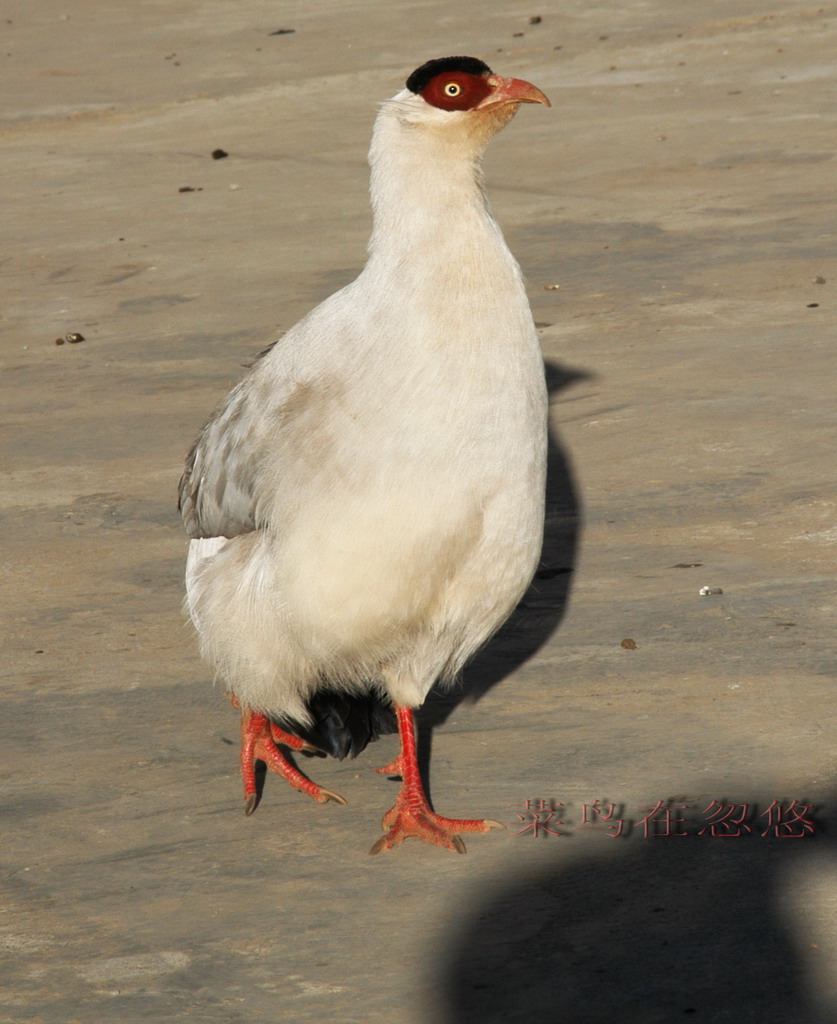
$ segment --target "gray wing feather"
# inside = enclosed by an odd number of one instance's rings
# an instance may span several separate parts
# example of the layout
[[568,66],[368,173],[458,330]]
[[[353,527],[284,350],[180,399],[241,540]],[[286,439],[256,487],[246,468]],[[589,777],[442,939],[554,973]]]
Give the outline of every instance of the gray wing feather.
[[179,484],[179,506],[187,534],[193,539],[223,536],[229,538],[253,531],[257,528],[256,509],[258,490],[260,457],[275,405],[270,402],[266,408],[257,399],[267,397],[261,388],[253,387],[254,379],[251,375],[235,388],[203,429],[187,456],[185,470]]
[[267,489],[276,487],[281,471],[282,452],[295,451],[318,421],[323,401],[329,401],[339,390],[329,376],[313,370],[309,356],[299,357],[320,334],[319,320],[328,315],[331,332],[335,333],[335,316],[330,307],[349,291],[345,288],[325,302],[281,339],[260,353],[251,371],[230,393],[206,425],[187,456],[185,471],[179,484],[179,506],[187,534],[194,539],[238,536],[259,529],[259,508],[270,506],[273,496]]

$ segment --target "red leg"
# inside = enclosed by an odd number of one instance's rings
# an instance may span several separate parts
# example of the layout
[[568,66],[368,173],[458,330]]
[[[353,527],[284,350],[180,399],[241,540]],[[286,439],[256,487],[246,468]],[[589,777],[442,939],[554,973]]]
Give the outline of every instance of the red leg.
[[[281,729],[260,713],[242,709],[241,726],[241,770],[245,794],[245,813],[250,816],[255,810],[257,798],[255,778],[255,759],[262,760],[270,770],[284,777],[292,787],[322,803],[332,800],[343,805],[347,801],[337,794],[315,784],[304,775],[286,758],[276,743],[280,743],[298,751],[315,749],[300,739]],[[238,702],[232,697],[233,706],[238,706]]]
[[[275,722],[269,721],[270,733],[274,742],[286,746],[294,750],[314,753],[318,752],[318,748],[296,736],[282,729]],[[231,704],[235,709],[240,710],[241,707],[240,702],[235,694],[228,692],[227,696]]]
[[370,854],[374,855],[385,849],[390,849],[409,837],[416,837],[461,853],[467,852],[459,832],[483,832],[494,828],[505,829],[504,825],[490,819],[453,819],[440,816],[431,809],[423,788],[418,767],[414,715],[410,708],[396,707],[402,751],[391,764],[378,770],[381,774],[399,774],[402,779],[402,786],[394,806],[384,817],[382,823],[385,834],[371,847]]

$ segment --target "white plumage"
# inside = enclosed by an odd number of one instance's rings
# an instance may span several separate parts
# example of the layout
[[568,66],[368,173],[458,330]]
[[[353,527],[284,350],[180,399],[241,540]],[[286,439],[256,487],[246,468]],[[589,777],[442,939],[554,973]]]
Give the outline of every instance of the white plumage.
[[[474,58],[445,58],[417,69],[406,88],[380,107],[370,152],[373,228],[367,265],[357,279],[314,309],[265,354],[212,417],[193,447],[181,485],[181,509],[191,538],[186,577],[188,611],[198,631],[203,655],[223,678],[246,716],[256,712],[290,728],[312,726],[310,700],[318,693],[369,694],[402,710],[419,707],[436,681],[448,682],[513,610],[535,572],[542,536],[546,444],[546,399],[542,360],[520,271],[488,209],[478,164],[487,141],[512,117],[520,102],[549,102],[533,85],[496,76]],[[402,824],[385,847],[411,834],[461,847]],[[466,109],[444,109],[448,97],[465,103],[468,88],[480,96]]]

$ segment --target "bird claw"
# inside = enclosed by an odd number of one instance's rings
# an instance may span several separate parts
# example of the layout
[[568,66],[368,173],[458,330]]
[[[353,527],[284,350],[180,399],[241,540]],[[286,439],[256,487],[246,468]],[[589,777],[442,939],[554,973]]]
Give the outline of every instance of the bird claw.
[[[331,801],[344,805],[348,802],[337,793],[318,786],[297,769],[276,744],[277,739],[285,745],[284,737],[296,739],[278,728],[262,714],[244,709],[242,713],[242,725],[241,769],[245,792],[245,816],[253,815],[258,803],[254,766],[256,760],[262,760],[269,770],[283,777],[295,789],[308,795],[317,802],[324,803]],[[299,739],[294,747],[300,749],[304,742]]]
[[[334,802],[344,806],[348,804],[347,800],[337,793],[309,782],[312,789],[299,787],[294,780],[285,776],[287,780],[292,787],[308,794],[316,801],[320,803]],[[259,802],[257,793],[253,792],[245,795],[245,816],[251,816],[255,811]]]
[[438,815],[428,807],[423,807],[416,810],[407,809],[396,804],[383,818],[382,824],[385,834],[378,839],[369,851],[370,855],[375,855],[386,849],[391,849],[402,842],[407,838],[414,837],[464,855],[468,849],[458,832],[481,832],[493,829],[506,829],[501,823],[491,819],[451,819]]
[[377,773],[382,775],[402,777],[403,768],[402,767],[400,754],[390,764],[374,769]]
[[382,827],[385,834],[376,841],[369,852],[373,855],[399,844],[409,837],[415,837],[461,854],[467,853],[466,846],[459,833],[485,832],[494,829],[505,829],[504,825],[492,819],[453,819],[440,816],[431,808],[423,787],[418,766],[413,713],[409,708],[396,707],[401,743],[401,752],[390,764],[377,770],[380,774],[394,774],[402,777],[402,783],[395,805],[383,816]]
[[318,787],[320,795],[319,797],[314,797],[321,803],[332,801],[342,805],[347,805],[347,800],[338,794],[322,787]]
[[302,741],[299,750],[304,753],[315,755],[324,756],[324,752],[319,748],[312,744],[306,741]]

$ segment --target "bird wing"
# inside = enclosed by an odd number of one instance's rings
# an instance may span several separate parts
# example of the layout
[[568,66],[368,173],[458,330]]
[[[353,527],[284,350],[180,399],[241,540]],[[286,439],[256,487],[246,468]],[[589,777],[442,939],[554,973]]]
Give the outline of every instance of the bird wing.
[[194,539],[216,537],[231,538],[258,529],[258,508],[264,484],[262,468],[284,419],[288,404],[300,387],[292,382],[259,372],[268,360],[261,360],[250,374],[230,393],[205,426],[187,455],[185,471],[180,479],[178,504],[187,534]]
[[187,455],[186,466],[179,485],[179,507],[187,534],[192,538],[232,537],[255,530],[254,477],[252,470],[252,424],[247,423],[246,404],[241,398],[234,402],[234,393],[205,426]]

